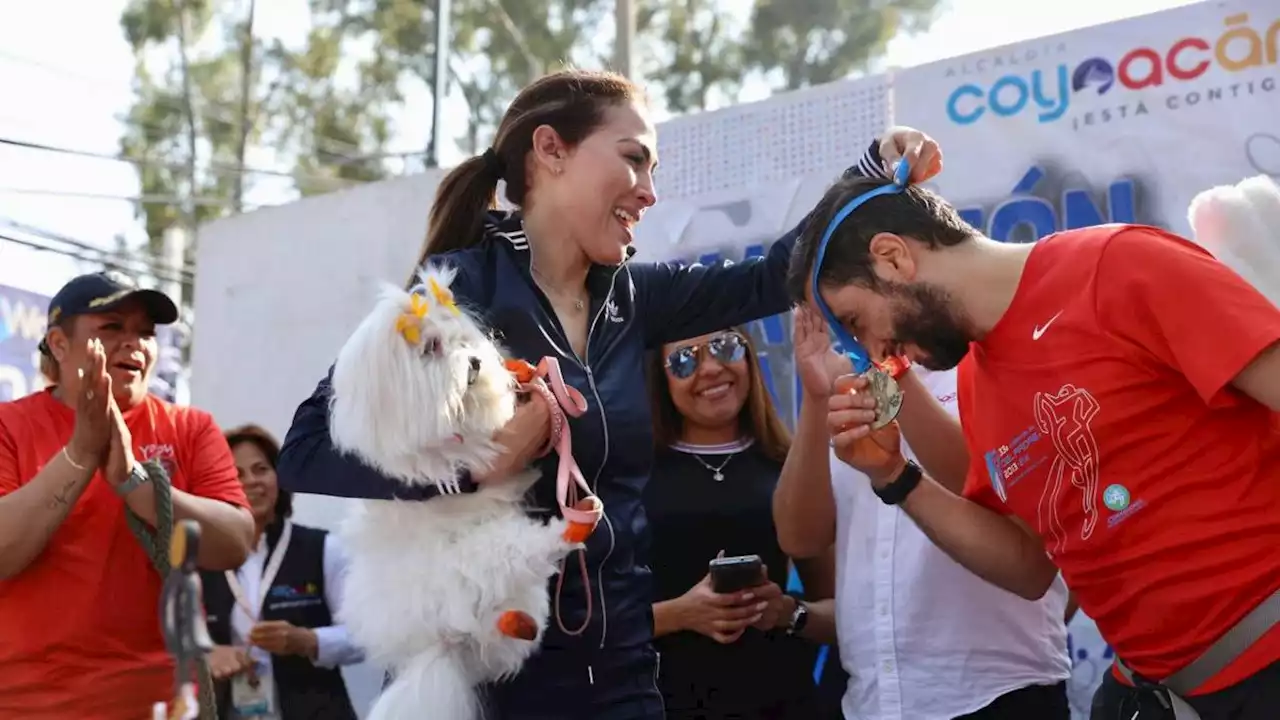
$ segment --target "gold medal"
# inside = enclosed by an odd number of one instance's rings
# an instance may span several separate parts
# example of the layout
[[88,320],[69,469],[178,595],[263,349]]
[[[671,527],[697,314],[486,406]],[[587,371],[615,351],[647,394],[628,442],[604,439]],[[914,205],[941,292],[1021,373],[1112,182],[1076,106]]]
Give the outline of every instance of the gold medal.
[[886,426],[895,420],[901,409],[903,401],[903,394],[896,380],[890,375],[877,367],[873,366],[863,375],[868,381],[868,392],[876,399],[876,417],[871,426],[872,430],[877,430]]

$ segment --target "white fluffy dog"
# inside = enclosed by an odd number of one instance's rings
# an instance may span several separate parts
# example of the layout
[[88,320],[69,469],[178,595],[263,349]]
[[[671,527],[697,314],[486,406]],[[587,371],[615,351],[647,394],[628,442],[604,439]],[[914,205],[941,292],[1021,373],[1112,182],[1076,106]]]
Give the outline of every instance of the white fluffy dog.
[[[565,517],[548,523],[526,516],[521,500],[539,474],[528,470],[470,493],[458,493],[459,470],[484,471],[501,450],[491,438],[514,415],[519,385],[497,347],[470,315],[456,305],[449,290],[453,272],[437,268],[425,270],[412,293],[390,287],[341,350],[332,377],[331,434],[336,446],[406,485],[434,485],[442,496],[425,501],[368,501],[342,528],[350,556],[341,619],[372,661],[390,669],[394,677],[369,714],[370,720],[471,720],[480,714],[476,685],[515,674],[534,649],[551,612],[546,583],[569,552],[580,548],[603,508],[595,497],[572,498],[586,487],[568,451],[568,430],[559,407],[552,407],[562,457],[560,497]],[[526,377],[545,399],[555,402],[542,381]]]
[[1196,195],[1189,208],[1188,216],[1194,231],[1196,241],[1257,288],[1275,304],[1280,305],[1280,187],[1268,176],[1260,175],[1233,185],[1215,187]]

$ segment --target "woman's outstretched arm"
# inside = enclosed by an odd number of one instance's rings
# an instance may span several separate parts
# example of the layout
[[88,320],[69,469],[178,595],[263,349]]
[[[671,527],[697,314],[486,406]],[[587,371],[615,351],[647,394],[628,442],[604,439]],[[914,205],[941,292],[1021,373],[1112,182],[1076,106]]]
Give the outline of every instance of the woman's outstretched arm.
[[[284,442],[279,459],[277,473],[281,487],[289,491],[341,497],[386,500],[425,500],[440,494],[434,485],[408,486],[366,465],[354,455],[343,453],[334,447],[329,430],[330,375],[321,381],[312,395],[299,406]],[[470,478],[464,475],[459,482],[460,492],[472,492],[477,488]]]
[[[795,243],[807,225],[808,216],[774,243],[764,256],[737,262],[724,260],[710,264],[683,265],[676,263],[637,264],[632,271],[646,328],[646,341],[650,347],[703,334],[788,311],[794,302],[786,286],[786,277]],[[890,179],[885,163],[903,156],[912,162],[912,175],[915,180],[926,180],[941,169],[941,156],[934,141],[912,128],[899,127],[891,130],[886,138],[873,142],[863,155],[845,174]]]

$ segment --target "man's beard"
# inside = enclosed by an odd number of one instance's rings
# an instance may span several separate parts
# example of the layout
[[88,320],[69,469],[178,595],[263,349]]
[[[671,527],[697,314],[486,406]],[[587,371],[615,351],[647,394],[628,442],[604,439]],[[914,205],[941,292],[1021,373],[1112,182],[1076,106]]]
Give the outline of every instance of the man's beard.
[[902,345],[915,345],[923,356],[916,361],[929,370],[948,370],[956,367],[968,352],[970,343],[974,340],[973,334],[954,309],[954,302],[946,291],[936,286],[922,283],[892,283],[889,288],[896,341]]

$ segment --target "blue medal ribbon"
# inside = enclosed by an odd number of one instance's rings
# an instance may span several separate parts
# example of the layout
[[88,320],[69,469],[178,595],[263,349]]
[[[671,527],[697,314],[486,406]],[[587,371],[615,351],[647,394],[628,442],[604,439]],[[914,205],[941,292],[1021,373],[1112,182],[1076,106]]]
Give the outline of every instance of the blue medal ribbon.
[[827,226],[819,244],[818,250],[812,273],[812,293],[814,302],[826,320],[833,338],[837,341],[841,349],[850,359],[856,372],[860,374],[865,373],[872,365],[868,352],[847,332],[842,323],[837,320],[819,293],[819,276],[830,240],[842,222],[854,211],[872,198],[901,192],[907,187],[910,172],[908,163],[905,159],[898,162],[892,183],[875,188],[848,201],[832,218]]

